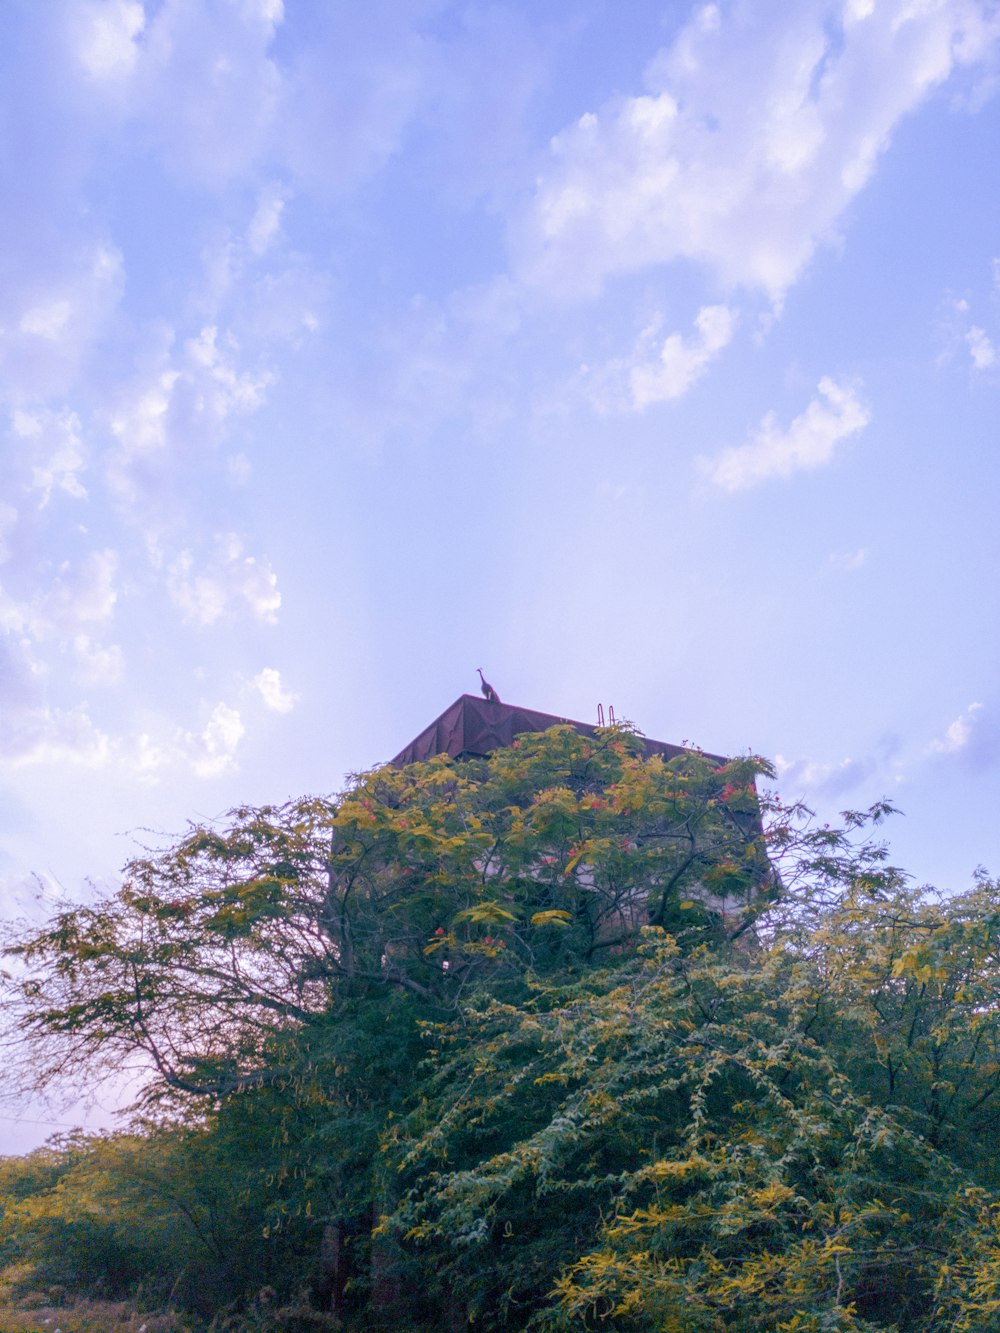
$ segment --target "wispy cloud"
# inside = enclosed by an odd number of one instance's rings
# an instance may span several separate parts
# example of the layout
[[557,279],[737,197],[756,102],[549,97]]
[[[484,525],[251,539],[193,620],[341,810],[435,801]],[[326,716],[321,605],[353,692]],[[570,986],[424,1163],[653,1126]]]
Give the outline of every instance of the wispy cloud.
[[711,481],[729,492],[746,489],[770,478],[786,478],[799,471],[816,469],[830,463],[838,444],[866,427],[870,420],[870,411],[862,402],[855,386],[825,377],[818,384],[819,393],[785,430],[781,428],[774,412],[767,413],[749,443],[725,450],[716,460],[705,463]]
[[15,766],[32,764],[69,762],[91,767],[101,767],[108,762],[111,752],[110,737],[99,729],[81,706],[68,711],[42,706],[26,709],[0,709],[0,759]]
[[29,487],[37,493],[39,506],[46,507],[55,492],[61,492],[78,499],[86,498],[86,490],[80,478],[87,462],[80,419],[76,412],[66,409],[41,409],[30,411],[18,409],[12,415],[12,433],[18,440],[27,443],[26,462],[30,478]]
[[9,539],[17,524],[19,516],[18,509],[4,501],[0,501],[0,565],[10,558],[11,551],[9,543]]
[[632,366],[629,381],[633,406],[640,411],[650,405],[679,398],[702,376],[711,362],[730,343],[737,321],[736,312],[723,304],[702,307],[695,320],[695,336],[689,339],[676,332],[669,335],[663,343],[657,359]]
[[731,342],[739,317],[736,310],[722,303],[702,306],[695,317],[693,331],[688,336],[676,331],[663,338],[663,316],[658,314],[648,322],[639,335],[631,354],[613,358],[602,366],[581,366],[580,375],[589,402],[601,413],[640,412],[651,406],[680,399],[704,375],[713,361]]
[[108,548],[90,552],[76,562],[67,562],[45,588],[33,596],[16,598],[0,586],[0,628],[25,639],[66,641],[83,628],[106,622],[112,617],[118,595],[116,580],[119,558],[115,550]]
[[277,184],[272,184],[262,189],[258,197],[257,206],[246,233],[246,243],[252,254],[262,256],[272,245],[280,234],[282,217],[287,197],[286,189]]
[[150,497],[159,509],[162,477],[189,456],[225,438],[232,418],[253,413],[263,405],[271,378],[269,371],[241,368],[239,343],[232,334],[221,335],[216,325],[206,325],[174,351],[172,329],[161,328],[134,383],[120,391],[118,404],[110,415],[110,428],[117,444],[107,458],[108,481],[127,507],[139,506],[144,519],[144,500]]
[[858,759],[846,757],[838,762],[821,762],[805,759],[790,760],[778,754],[774,760],[782,790],[793,795],[797,792],[803,792],[806,796],[821,797],[838,797],[859,786],[875,772],[877,765],[873,758]]
[[520,271],[527,281],[566,294],[593,294],[610,276],[682,258],[706,265],[724,284],[760,290],[777,304],[823,242],[832,238],[841,215],[871,175],[900,120],[958,68],[986,60],[996,44],[1000,22],[972,0],[915,5],[893,0],[883,4],[849,4],[836,24],[827,5],[809,4],[782,11],[779,24],[767,7],[704,5],[647,69],[648,92],[605,104],[553,138],[532,205],[519,226],[516,247]]
[[237,749],[246,731],[239,711],[221,701],[214,707],[205,727],[199,733],[188,733],[185,746],[194,772],[198,777],[208,779],[220,776],[235,766]]
[[975,733],[977,725],[981,723],[983,706],[982,702],[973,702],[949,725],[942,736],[931,742],[930,752],[943,755],[956,755],[968,749]]
[[299,696],[285,689],[279,671],[274,668],[265,668],[253,678],[253,684],[260,694],[266,706],[273,711],[284,714],[292,710]]
[[112,643],[95,642],[89,634],[80,633],[73,639],[73,649],[77,660],[80,679],[87,685],[109,686],[118,684],[124,675],[124,656],[120,646]]
[[132,73],[139,54],[137,39],[145,26],[146,17],[141,0],[106,0],[96,3],[92,0],[83,0],[73,15],[75,49],[78,60],[88,75],[97,82],[121,80]]
[[65,393],[74,386],[86,355],[102,340],[118,307],[124,288],[125,273],[122,253],[105,241],[92,239],[86,242],[55,243],[42,264],[8,275],[0,295],[0,399],[16,406],[44,396]]
[[221,617],[238,609],[248,609],[259,620],[273,624],[281,604],[281,595],[277,585],[277,577],[266,560],[245,553],[242,540],[235,534],[227,534],[217,539],[215,552],[206,566],[199,570],[191,551],[185,550],[171,563],[167,575],[167,589],[171,599],[191,622],[204,626],[211,625]]
[[830,554],[827,561],[829,567],[840,572],[851,573],[860,570],[867,562],[869,552],[867,548],[860,548],[851,552],[835,552]]
[[966,341],[974,368],[978,370],[983,370],[994,366],[997,361],[997,351],[995,346],[985,330],[977,326],[973,326],[966,332]]
[[180,178],[216,189],[250,171],[269,142],[280,102],[281,78],[268,49],[284,16],[280,4],[258,0],[224,6],[168,3],[148,9],[130,0],[109,0],[104,4],[86,3],[71,17],[70,36],[79,68],[92,87],[118,109],[118,114],[140,124]]

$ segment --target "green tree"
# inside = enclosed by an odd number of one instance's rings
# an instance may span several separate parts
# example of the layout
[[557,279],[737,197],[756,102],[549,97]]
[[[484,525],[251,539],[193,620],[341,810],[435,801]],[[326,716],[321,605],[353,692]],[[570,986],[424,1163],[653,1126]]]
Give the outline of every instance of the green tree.
[[989,1215],[969,1176],[900,1118],[860,1097],[840,1066],[844,1043],[819,1044],[810,1033],[811,1011],[801,1004],[803,964],[782,951],[750,956],[700,948],[688,954],[669,936],[651,929],[645,950],[625,968],[562,991],[545,986],[530,1005],[485,1004],[468,1016],[473,1033],[444,1032],[433,1078],[423,1084],[424,1100],[397,1129],[391,1152],[407,1192],[385,1226],[398,1228],[478,1328],[714,1330],[949,1329],[955,1308],[940,1301],[940,1277],[950,1264],[968,1263],[968,1230]]
[[290,1036],[325,1022],[338,1005],[399,991],[421,1015],[452,1012],[478,986],[523,988],[526,975],[553,975],[631,951],[644,924],[671,925],[696,906],[705,928],[738,933],[772,888],[761,841],[754,777],[767,766],[747,758],[718,768],[699,754],[645,760],[634,735],[610,728],[596,742],[562,726],[482,760],[457,764],[446,757],[400,770],[384,767],[364,776],[340,799],[306,798],[280,808],[236,809],[225,828],[195,827],[174,848],[129,863],[120,892],[94,906],[68,908],[44,928],[8,942],[7,953],[20,964],[6,984],[6,996],[37,1082],[142,1058],[152,1068],[152,1091],[224,1095],[289,1077],[291,1070],[273,1060]]
[[305,1285],[350,1328],[785,1329],[999,1330],[996,1173],[982,1139],[995,1130],[998,892],[989,882],[950,902],[912,890],[867,831],[890,811],[885,802],[831,829],[755,790],[768,765],[751,757],[722,764],[696,752],[650,760],[628,728],[608,728],[593,738],[560,726],[481,760],[432,762],[362,774],[344,795],[234,812],[220,827],[195,827],[175,846],[131,862],[119,894],[9,938],[5,999],[35,1082],[143,1062],[145,1122],[131,1135],[92,1145],[27,1207],[12,1203],[10,1238],[24,1256],[52,1252],[72,1207],[98,1225],[88,1200],[108,1199],[144,1239],[126,1272],[186,1273],[210,1304],[250,1296],[262,1281],[287,1294]]
[[262,1224],[274,1236],[306,1217],[336,1257],[325,1285],[363,1290],[362,1273],[391,1269],[370,1232],[392,1193],[373,1191],[371,1166],[388,1119],[402,1115],[425,1049],[421,1023],[460,1020],[467,1000],[483,992],[517,1003],[540,977],[575,977],[597,965],[618,965],[634,951],[641,928],[651,920],[720,936],[743,931],[772,885],[761,839],[754,777],[767,766],[749,758],[721,766],[694,752],[671,761],[644,759],[640,741],[625,728],[609,728],[594,740],[566,727],[521,740],[486,760],[456,763],[445,757],[401,771],[386,767],[361,776],[339,799],[308,798],[277,808],[235,810],[224,827],[195,827],[175,846],[129,863],[120,892],[103,902],[64,910],[46,927],[8,941],[8,955],[17,963],[5,993],[35,1084],[143,1061],[149,1072],[144,1101],[178,1113],[191,1098],[220,1126],[263,1114],[272,1124],[271,1211]]

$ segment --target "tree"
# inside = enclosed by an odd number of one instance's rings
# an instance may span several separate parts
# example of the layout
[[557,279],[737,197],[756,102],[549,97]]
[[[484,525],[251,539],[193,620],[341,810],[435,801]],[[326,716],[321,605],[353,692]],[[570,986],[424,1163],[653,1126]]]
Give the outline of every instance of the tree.
[[[592,738],[560,726],[481,760],[432,762],[362,774],[343,795],[233,812],[221,827],[194,827],[176,846],[131,862],[118,895],[9,938],[6,999],[37,1081],[145,1060],[144,1108],[156,1117],[116,1146],[93,1147],[73,1180],[102,1180],[125,1201],[143,1151],[207,1237],[219,1237],[220,1292],[265,1275],[287,1293],[304,1284],[350,1328],[578,1328],[746,1330],[900,1329],[938,1333],[1000,1327],[1000,1257],[995,1170],[985,1146],[999,1083],[996,964],[1000,895],[988,881],[951,902],[914,891],[867,834],[891,809],[883,802],[834,829],[755,791],[763,760],[648,759],[628,728],[608,728]],[[212,1250],[178,1230],[208,1264]]]
[[801,1005],[801,962],[779,950],[752,957],[700,948],[687,955],[670,935],[650,929],[645,948],[626,968],[568,989],[543,988],[530,1006],[484,1005],[470,1017],[472,1033],[446,1032],[423,1101],[397,1130],[393,1154],[407,1191],[387,1225],[399,1228],[449,1293],[458,1295],[475,1328],[742,1331],[950,1328],[960,1302],[941,1300],[941,1275],[968,1261],[968,1234],[990,1217],[987,1203],[956,1165],[897,1116],[860,1098],[841,1068],[842,1042],[821,1045],[810,1033],[811,1010]]
[[928,1142],[973,1168],[984,1184],[1000,1184],[992,1155],[983,1155],[981,1145],[1000,1129],[1000,889],[981,872],[972,891],[949,896],[899,883],[893,892],[873,899],[850,888],[801,946],[813,966],[803,977],[798,1002],[811,1013],[812,1034],[825,1041],[833,1025],[841,1031],[843,1066],[855,1087],[873,1102],[894,1107]]
[[364,776],[340,799],[306,798],[279,808],[236,809],[223,829],[195,826],[174,848],[129,862],[120,892],[94,906],[67,908],[44,929],[9,940],[6,953],[20,964],[5,993],[38,1083],[101,1066],[117,1070],[138,1055],[154,1071],[151,1094],[166,1088],[188,1095],[226,1095],[291,1076],[294,1067],[274,1063],[274,1052],[345,1005],[398,991],[421,1016],[449,1014],[479,985],[521,993],[528,974],[553,975],[631,951],[644,924],[668,925],[693,912],[707,928],[740,932],[773,888],[762,846],[754,779],[767,765],[749,758],[718,767],[699,754],[645,760],[635,737],[624,728],[608,728],[596,741],[560,726],[478,762],[456,763],[446,756],[399,771],[386,766]]
[[457,764],[445,756],[401,771],[386,767],[361,776],[341,798],[304,798],[280,808],[237,809],[223,827],[195,827],[175,846],[129,863],[120,892],[92,906],[67,908],[42,930],[22,932],[7,942],[15,966],[5,996],[35,1085],[146,1062],[145,1103],[177,1110],[192,1098],[220,1125],[263,1112],[280,1128],[272,1155],[271,1213],[262,1224],[275,1236],[310,1217],[330,1261],[320,1283],[335,1294],[391,1267],[371,1231],[393,1194],[373,1185],[370,1166],[389,1118],[402,1115],[425,1050],[421,1024],[460,1020],[466,1003],[483,991],[514,1003],[530,994],[536,978],[574,977],[599,963],[614,968],[630,956],[647,921],[676,922],[701,935],[741,933],[771,887],[753,779],[767,767],[752,758],[720,766],[694,752],[671,761],[645,760],[639,740],[625,728],[608,728],[593,739],[561,726],[484,759]]

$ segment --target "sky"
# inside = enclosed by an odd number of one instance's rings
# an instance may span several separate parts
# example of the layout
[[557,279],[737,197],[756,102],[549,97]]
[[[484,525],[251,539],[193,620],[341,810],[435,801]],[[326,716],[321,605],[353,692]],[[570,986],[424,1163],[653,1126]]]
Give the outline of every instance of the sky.
[[823,819],[887,796],[903,811],[887,828],[893,859],[921,882],[961,891],[979,864],[1000,875],[1000,600],[991,579],[1000,564],[1000,10],[994,0],[719,0],[720,4],[591,0],[6,0],[0,29],[0,916],[44,916],[55,901],[111,890],[130,855],[237,805],[342,789],[348,776],[390,758],[485,672],[506,702],[593,722],[600,702],[657,739],[771,758],[783,797],[806,799]]

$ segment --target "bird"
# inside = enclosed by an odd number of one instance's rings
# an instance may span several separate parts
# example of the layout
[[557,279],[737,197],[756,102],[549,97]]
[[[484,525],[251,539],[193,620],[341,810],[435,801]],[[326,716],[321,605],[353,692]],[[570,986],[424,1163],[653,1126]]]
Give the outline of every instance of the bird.
[[481,679],[481,692],[488,701],[499,704],[501,701],[494,687],[487,681],[483,675],[481,667],[477,669]]

